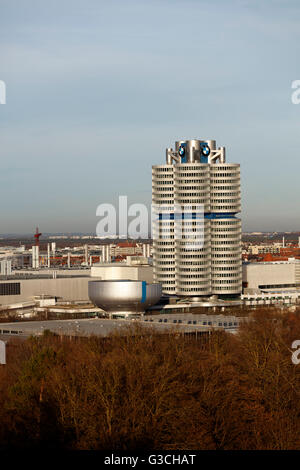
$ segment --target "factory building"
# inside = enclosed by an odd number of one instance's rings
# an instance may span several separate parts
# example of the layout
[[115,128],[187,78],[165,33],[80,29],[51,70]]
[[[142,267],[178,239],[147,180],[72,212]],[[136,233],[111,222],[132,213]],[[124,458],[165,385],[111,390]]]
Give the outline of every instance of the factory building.
[[[241,211],[240,178],[240,164],[225,163],[225,147],[216,148],[216,142],[212,140],[183,140],[175,143],[175,151],[169,147],[166,151],[166,164],[152,166],[152,203],[156,210],[153,232],[153,253],[154,281],[162,284],[164,293],[182,296],[208,296],[215,295],[227,297],[240,295],[242,290],[241,231],[241,221],[236,215]],[[178,206],[182,208],[181,222],[185,232],[184,238],[176,238],[176,221],[175,210]],[[195,230],[203,234],[202,246],[193,248]]]
[[34,296],[43,295],[51,296],[62,299],[65,301],[88,301],[88,282],[91,278],[87,276],[65,275],[56,277],[44,275],[34,275],[22,276],[15,274],[17,275],[6,276],[5,280],[0,277],[0,306],[4,306],[27,301],[33,299]]
[[103,263],[96,264],[89,268],[84,267],[80,269],[25,269],[13,271],[8,274],[6,268],[6,264],[3,268],[4,273],[0,277],[0,306],[5,306],[22,302],[27,302],[37,296],[47,296],[59,298],[63,301],[89,301],[88,284],[89,280],[121,280],[144,281],[151,284],[153,281],[153,267],[147,264],[147,258],[139,256],[129,256],[125,262],[119,263]]
[[[65,335],[70,338],[75,337],[87,337],[93,335],[104,337],[113,334],[128,334],[128,328],[131,322],[124,318],[123,321],[118,319],[108,319],[104,320],[94,319],[38,321],[33,321],[6,323],[0,323],[0,338],[6,340],[12,337],[24,339],[30,336],[42,336],[45,330],[50,331],[60,336]],[[191,334],[195,335],[210,334],[211,329],[224,330],[233,333],[235,333],[240,324],[244,322],[244,318],[232,316],[214,315],[215,316],[197,315],[169,315],[165,315],[141,318],[139,324],[143,327],[149,327],[158,332],[169,334]]]
[[290,290],[300,289],[300,260],[292,258],[287,261],[264,262],[250,263],[243,263],[243,289],[245,294],[250,293],[248,294],[263,292],[283,290],[287,291]]

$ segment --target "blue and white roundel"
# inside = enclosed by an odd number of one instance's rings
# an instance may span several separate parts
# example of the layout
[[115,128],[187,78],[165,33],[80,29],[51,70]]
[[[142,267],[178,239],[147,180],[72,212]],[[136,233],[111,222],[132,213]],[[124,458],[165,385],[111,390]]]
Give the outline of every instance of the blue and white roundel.
[[203,156],[208,157],[210,153],[210,149],[208,145],[205,143],[201,143],[201,147]]
[[180,157],[183,157],[185,153],[185,148],[182,146],[180,146],[178,150],[178,153]]

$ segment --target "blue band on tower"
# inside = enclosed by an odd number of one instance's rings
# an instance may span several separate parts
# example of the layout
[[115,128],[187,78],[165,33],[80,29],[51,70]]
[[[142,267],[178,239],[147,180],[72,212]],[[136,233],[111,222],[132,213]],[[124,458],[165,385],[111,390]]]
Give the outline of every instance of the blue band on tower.
[[[198,219],[203,217],[203,214],[199,213],[163,213],[165,214],[160,213],[159,215],[158,213],[158,219],[161,220],[169,220],[188,219]],[[235,217],[237,213],[205,213],[204,216],[205,219],[211,219],[230,218],[235,218]]]
[[146,295],[147,285],[146,281],[142,281],[142,294],[141,303],[145,303],[146,299]]

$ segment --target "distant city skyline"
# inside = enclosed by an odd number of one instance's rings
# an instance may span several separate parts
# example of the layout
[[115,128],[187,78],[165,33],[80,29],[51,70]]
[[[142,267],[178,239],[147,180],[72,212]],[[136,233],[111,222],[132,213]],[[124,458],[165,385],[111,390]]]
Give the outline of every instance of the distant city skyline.
[[166,147],[176,140],[194,138],[215,138],[219,145],[225,146],[229,160],[241,163],[242,207],[242,231],[298,231],[300,227],[299,189],[300,107],[291,102],[292,82],[300,78],[298,61],[300,44],[300,6],[297,1],[231,0],[227,2],[202,0],[128,1],[65,0],[46,2],[11,0],[7,2],[0,0],[0,55],[0,80],[6,83],[6,104],[0,106],[1,166],[0,186],[1,208],[0,233],[31,233],[38,224],[43,233],[68,232],[94,233],[97,225],[96,208],[101,203],[117,204],[118,195],[127,195],[130,203],[151,204],[151,164],[159,164],[163,160]]

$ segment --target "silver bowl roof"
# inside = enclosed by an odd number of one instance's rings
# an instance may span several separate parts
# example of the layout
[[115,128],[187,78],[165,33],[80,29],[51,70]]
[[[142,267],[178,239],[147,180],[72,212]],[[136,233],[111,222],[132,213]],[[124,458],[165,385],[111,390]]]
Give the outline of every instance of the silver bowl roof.
[[92,302],[100,308],[107,312],[142,312],[151,306],[156,304],[162,296],[162,288],[161,284],[148,284],[144,281],[132,280],[97,280],[93,281],[89,281],[88,286],[89,297]]

